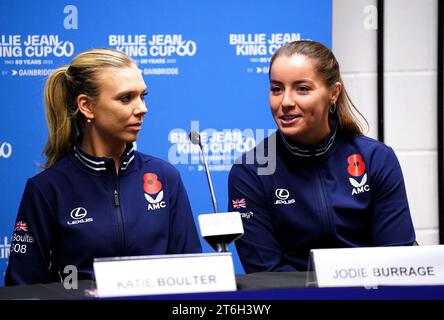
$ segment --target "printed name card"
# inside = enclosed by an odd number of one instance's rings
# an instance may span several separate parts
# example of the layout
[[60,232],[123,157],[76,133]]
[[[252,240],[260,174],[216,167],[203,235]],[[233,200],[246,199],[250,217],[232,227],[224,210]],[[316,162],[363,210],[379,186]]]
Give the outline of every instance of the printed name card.
[[444,285],[444,245],[436,245],[434,246],[413,246],[350,248],[338,249],[311,249],[311,262],[314,266],[317,283],[319,287],[353,287],[357,286],[374,287],[381,285]]
[[199,224],[202,237],[221,236],[235,235],[229,239],[230,242],[240,237],[244,232],[243,225],[240,212],[225,212],[221,213],[200,214],[198,217]]
[[94,266],[97,288],[98,297],[139,296],[146,295],[209,292],[236,291],[236,285],[232,255],[228,253],[185,254],[171,255],[145,256],[95,259]]

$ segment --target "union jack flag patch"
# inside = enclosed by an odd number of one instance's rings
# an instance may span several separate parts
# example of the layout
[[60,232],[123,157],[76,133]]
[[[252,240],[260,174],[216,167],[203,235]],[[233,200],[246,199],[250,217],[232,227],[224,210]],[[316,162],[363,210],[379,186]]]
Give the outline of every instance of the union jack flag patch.
[[246,201],[243,197],[243,199],[240,199],[232,200],[232,204],[234,209],[246,208]]
[[15,226],[14,231],[23,231],[27,232],[28,231],[28,227],[26,222],[18,221]]

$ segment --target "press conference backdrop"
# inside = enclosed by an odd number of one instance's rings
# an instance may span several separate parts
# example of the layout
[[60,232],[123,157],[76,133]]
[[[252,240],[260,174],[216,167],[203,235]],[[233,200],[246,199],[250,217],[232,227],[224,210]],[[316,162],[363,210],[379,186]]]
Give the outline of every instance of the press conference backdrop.
[[[0,286],[2,284],[10,250],[26,250],[27,242],[16,248],[10,247],[15,218],[26,180],[40,171],[39,164],[45,162],[41,155],[47,136],[42,94],[45,81],[53,69],[68,63],[78,52],[97,47],[111,47],[131,55],[137,62],[147,84],[149,93],[147,99],[148,112],[137,145],[138,150],[167,160],[178,168],[188,191],[196,222],[198,214],[214,212],[199,151],[187,138],[187,133],[192,130],[203,132],[202,139],[208,150],[208,159],[220,211],[226,211],[228,201],[227,192],[227,175],[234,160],[276,129],[268,107],[268,63],[273,52],[285,42],[302,39],[314,39],[331,47],[331,0],[285,0],[273,2],[263,0],[183,1],[126,0],[18,1],[0,0],[0,198]],[[236,273],[244,273],[233,244],[229,247],[233,251]],[[204,250],[211,253],[211,248],[202,240]],[[147,214],[156,207],[147,208]]]

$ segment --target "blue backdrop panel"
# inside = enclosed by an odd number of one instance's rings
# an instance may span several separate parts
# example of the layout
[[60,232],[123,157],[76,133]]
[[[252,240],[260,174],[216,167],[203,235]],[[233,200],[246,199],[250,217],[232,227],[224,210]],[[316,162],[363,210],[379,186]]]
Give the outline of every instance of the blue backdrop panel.
[[[44,163],[41,154],[47,136],[42,93],[47,75],[54,69],[69,62],[78,52],[97,47],[111,47],[126,52],[136,60],[148,86],[148,113],[136,146],[140,151],[162,158],[174,164],[180,171],[188,191],[195,216],[214,211],[212,205],[199,152],[187,139],[187,133],[191,130],[203,131],[202,138],[208,153],[208,158],[220,211],[227,209],[227,174],[235,158],[276,129],[268,107],[268,63],[273,52],[285,42],[301,39],[314,39],[331,47],[331,0],[235,1],[198,1],[90,0],[17,2],[0,0],[0,196],[0,285],[3,285],[3,276],[10,250],[11,236],[18,207],[26,180],[40,171],[39,164]],[[234,246],[229,247],[233,251],[236,273],[243,273]],[[202,240],[205,252],[210,252],[211,248]]]

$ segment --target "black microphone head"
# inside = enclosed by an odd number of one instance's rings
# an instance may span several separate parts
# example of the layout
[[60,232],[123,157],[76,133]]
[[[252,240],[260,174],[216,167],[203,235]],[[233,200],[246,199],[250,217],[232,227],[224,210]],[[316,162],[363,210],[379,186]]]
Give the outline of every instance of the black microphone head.
[[195,131],[192,131],[189,133],[189,137],[192,143],[198,145],[200,145],[201,140],[200,135],[199,133]]

